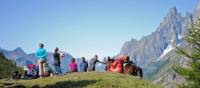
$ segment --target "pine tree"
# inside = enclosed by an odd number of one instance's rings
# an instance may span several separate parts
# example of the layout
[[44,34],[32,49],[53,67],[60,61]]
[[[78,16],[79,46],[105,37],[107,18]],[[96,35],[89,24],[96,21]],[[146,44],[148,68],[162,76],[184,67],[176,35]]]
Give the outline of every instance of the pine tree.
[[173,68],[177,74],[181,75],[181,76],[187,80],[187,83],[179,85],[179,88],[200,88],[200,19],[195,23],[197,24],[192,25],[192,27],[189,31],[189,32],[185,37],[186,42],[188,42],[189,46],[187,46],[191,49],[187,49],[187,50],[183,48],[177,48],[177,53],[184,56],[188,58],[190,60],[187,60],[187,65],[183,67],[184,66],[177,65],[173,66]]
[[13,72],[17,70],[21,70],[21,68],[17,67],[15,63],[14,65],[12,61],[7,59],[4,55],[3,52],[0,52],[0,79],[6,78],[10,78],[11,77]]

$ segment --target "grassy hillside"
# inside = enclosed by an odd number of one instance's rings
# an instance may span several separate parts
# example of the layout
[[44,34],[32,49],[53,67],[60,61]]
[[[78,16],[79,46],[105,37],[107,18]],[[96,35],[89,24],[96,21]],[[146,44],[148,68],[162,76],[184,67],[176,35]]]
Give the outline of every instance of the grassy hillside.
[[86,73],[75,73],[64,75],[65,76],[55,77],[42,78],[31,80],[20,80],[15,82],[16,84],[15,88],[16,87],[27,88],[41,88],[39,87],[46,88],[162,88],[162,86],[160,85],[152,84],[151,82],[140,79],[137,77],[126,75],[110,73],[102,72],[101,73],[95,72],[90,72]]

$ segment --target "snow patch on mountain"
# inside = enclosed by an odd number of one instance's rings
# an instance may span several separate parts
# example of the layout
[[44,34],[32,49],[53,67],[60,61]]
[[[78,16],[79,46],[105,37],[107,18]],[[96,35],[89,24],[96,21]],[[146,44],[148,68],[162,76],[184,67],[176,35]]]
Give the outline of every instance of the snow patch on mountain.
[[173,40],[173,39],[169,41],[171,42],[175,41]]
[[178,39],[181,40],[182,39],[182,35],[178,35]]
[[176,48],[172,45],[168,45],[168,46],[163,52],[160,57],[156,60],[156,62],[161,60],[165,55],[174,49]]

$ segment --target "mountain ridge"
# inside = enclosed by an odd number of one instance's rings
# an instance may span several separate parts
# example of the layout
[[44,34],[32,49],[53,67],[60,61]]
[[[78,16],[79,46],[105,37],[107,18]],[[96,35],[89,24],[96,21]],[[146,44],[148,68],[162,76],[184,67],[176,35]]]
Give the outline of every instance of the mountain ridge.
[[[176,54],[175,49],[175,47],[180,47],[187,48],[187,44],[188,43],[183,40],[185,35],[188,34],[189,30],[192,26],[197,20],[197,17],[200,17],[200,1],[193,13],[186,12],[185,16],[181,16],[181,15],[176,8],[177,7],[172,7],[162,21],[157,29],[149,35],[145,37],[147,39],[142,39],[135,41],[136,40],[132,39],[129,41],[125,42],[119,54],[123,54],[131,56],[131,59],[136,62],[140,67],[141,65],[144,71],[144,78],[150,80],[154,81],[156,83],[161,83],[163,84],[165,88],[171,88],[175,87],[182,82],[186,81],[181,77],[177,75],[176,80],[172,80],[172,75],[175,74],[171,66],[175,63],[180,64],[178,65],[184,66],[185,61],[187,58],[182,57]],[[137,60],[139,59],[140,61]]]
[[[126,41],[119,54],[127,55],[131,56],[129,57],[138,64],[142,66],[144,66],[146,65],[153,60],[156,60],[163,52],[168,46],[169,45],[177,46],[182,40],[181,38],[180,40],[180,36],[184,34],[185,30],[182,28],[183,20],[184,20],[180,13],[177,11],[176,7],[172,7],[164,18],[165,19],[161,22],[159,27],[154,32],[147,36],[146,36],[139,40],[131,39],[131,41]],[[150,57],[152,59],[146,59]]]
[[16,59],[26,55],[26,54],[22,48],[20,47],[18,47],[12,50],[7,50],[2,48],[2,50],[4,54],[8,59],[12,59],[12,60],[16,61]]

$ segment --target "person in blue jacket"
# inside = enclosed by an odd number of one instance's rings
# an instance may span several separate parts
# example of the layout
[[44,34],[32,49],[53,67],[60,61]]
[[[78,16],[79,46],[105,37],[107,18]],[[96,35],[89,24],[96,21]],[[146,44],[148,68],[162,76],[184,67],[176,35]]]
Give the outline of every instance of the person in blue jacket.
[[44,77],[46,75],[46,71],[45,69],[46,65],[45,67],[46,63],[47,59],[46,61],[47,53],[47,52],[44,48],[44,44],[41,43],[40,42],[39,47],[36,52],[36,56],[38,60],[39,71],[39,75],[40,77]]
[[85,57],[82,57],[82,62],[80,64],[80,72],[87,72],[88,64],[88,63],[85,59]]

